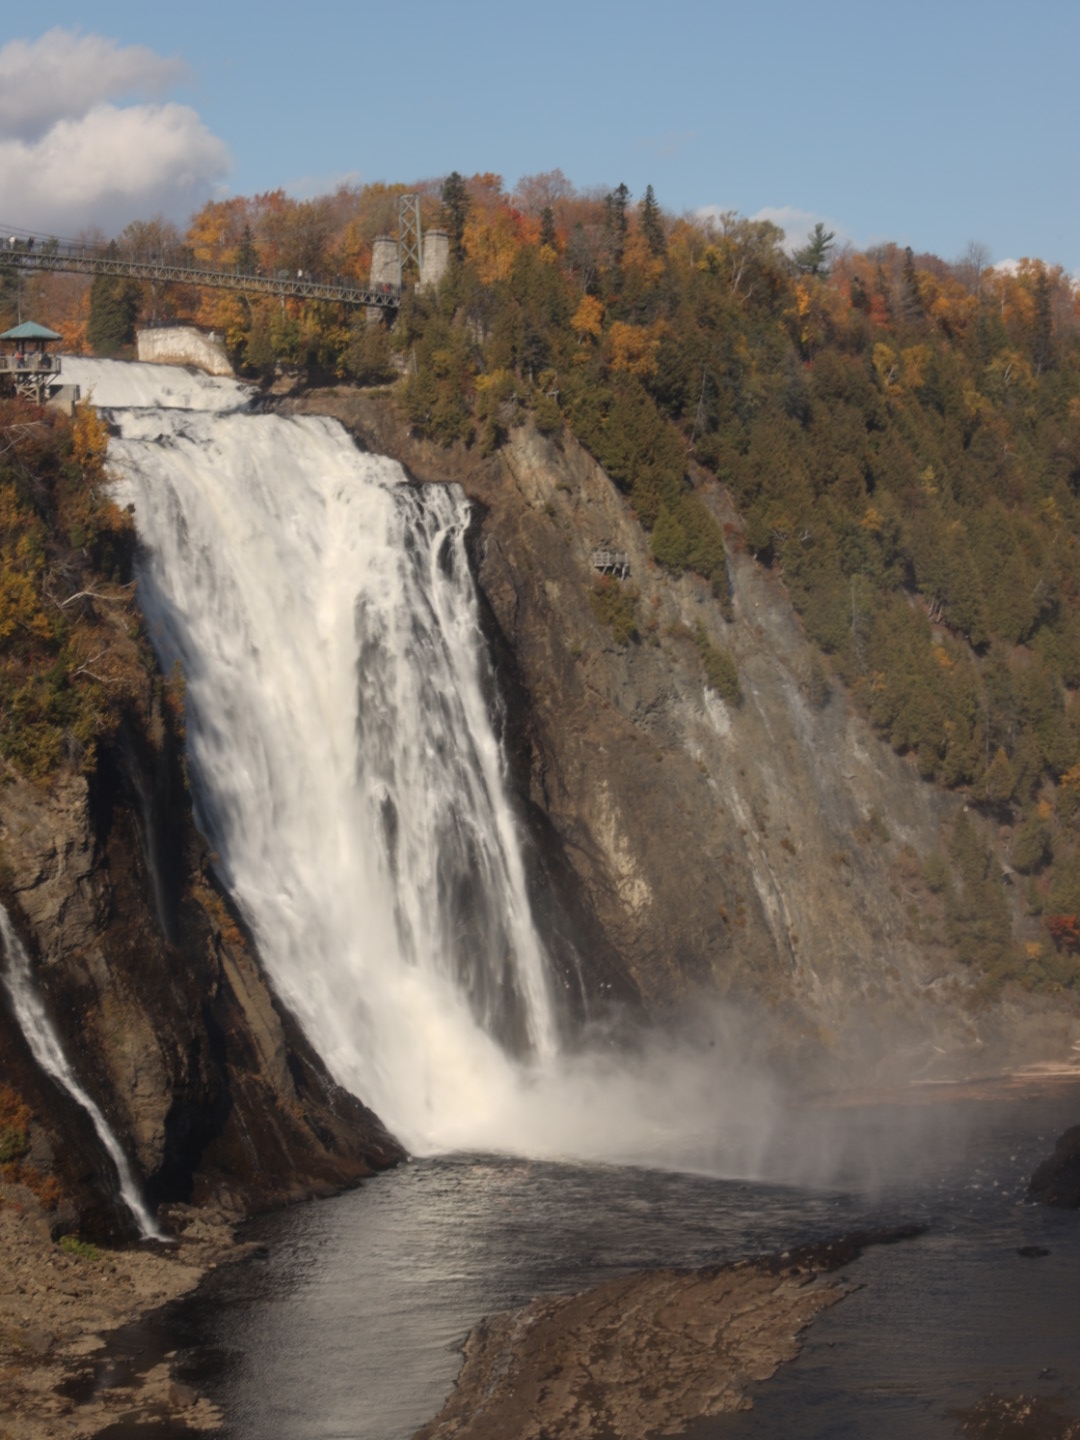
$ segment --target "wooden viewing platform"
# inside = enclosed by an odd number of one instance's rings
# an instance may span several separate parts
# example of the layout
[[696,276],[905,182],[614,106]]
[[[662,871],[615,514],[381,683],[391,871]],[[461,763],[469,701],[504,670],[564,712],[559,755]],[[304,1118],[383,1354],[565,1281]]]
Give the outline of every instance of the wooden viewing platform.
[[591,561],[593,568],[603,573],[616,575],[621,579],[626,579],[630,573],[630,559],[628,553],[604,547],[599,547],[592,552]]
[[0,341],[9,343],[13,348],[10,352],[0,354],[0,393],[19,395],[38,404],[55,404],[70,412],[73,405],[79,398],[79,387],[65,385],[60,381],[61,361],[59,356],[48,352],[47,345],[63,339],[59,333],[32,321],[27,321],[1,334]]

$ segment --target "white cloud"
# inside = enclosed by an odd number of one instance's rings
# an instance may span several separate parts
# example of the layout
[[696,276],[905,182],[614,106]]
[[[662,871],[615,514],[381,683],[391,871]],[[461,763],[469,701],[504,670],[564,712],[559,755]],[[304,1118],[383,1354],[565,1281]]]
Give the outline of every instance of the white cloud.
[[[784,248],[789,254],[804,245],[818,221],[823,223],[826,230],[834,233],[836,244],[843,245],[853,238],[843,225],[825,215],[791,206],[766,206],[747,218],[757,221],[770,221],[785,232]],[[695,212],[700,218],[718,221],[726,213],[732,213],[719,205],[705,205]]]
[[229,171],[230,159],[225,143],[209,131],[193,108],[173,102],[150,103],[145,97],[160,97],[187,74],[183,64],[139,46],[121,47],[111,40],[53,29],[36,41],[14,40],[0,47],[0,189],[4,224],[33,231],[70,234],[93,225],[114,233],[132,219],[160,212],[180,220],[209,195]]
[[315,172],[286,181],[282,187],[288,195],[297,200],[309,200],[333,193],[342,188],[358,185],[361,179],[360,171],[355,170],[339,172]]
[[41,137],[57,120],[79,117],[100,102],[141,96],[160,97],[187,75],[183,61],[163,58],[143,46],[123,46],[97,35],[82,35],[56,28],[34,41],[15,39],[0,47],[0,135],[30,140]]

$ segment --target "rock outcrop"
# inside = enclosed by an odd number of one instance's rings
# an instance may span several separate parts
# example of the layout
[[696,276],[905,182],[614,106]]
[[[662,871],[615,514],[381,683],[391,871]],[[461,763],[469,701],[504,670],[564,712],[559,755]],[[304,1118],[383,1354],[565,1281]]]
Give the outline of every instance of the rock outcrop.
[[[458,481],[478,507],[473,550],[505,707],[506,736],[521,806],[534,838],[534,887],[543,924],[545,896],[560,895],[559,932],[583,956],[585,1003],[594,1015],[605,998],[616,995],[657,1019],[708,994],[762,1000],[779,1024],[775,1049],[795,1069],[841,1053],[879,1077],[991,1069],[1004,1062],[1065,1055],[1079,1031],[1074,1008],[1045,1002],[985,1006],[948,945],[943,904],[922,879],[922,863],[940,844],[962,801],[926,783],[871,732],[838,686],[829,691],[776,572],[763,569],[744,550],[739,522],[720,485],[697,477],[727,536],[731,596],[716,598],[705,580],[658,567],[624,496],[568,432],[545,438],[528,422],[512,428],[506,444],[486,459],[463,445],[447,449],[412,437],[387,391],[312,390],[282,403],[287,410],[336,415],[369,450],[398,458],[419,481]],[[630,578],[617,582],[634,601],[638,635],[622,644],[595,611],[592,553],[600,545],[629,556]],[[743,699],[728,704],[704,682],[701,645],[726,649],[737,662]]]
[[[250,943],[213,881],[203,844],[194,827],[177,744],[148,683],[148,727],[127,722],[89,777],[69,772],[45,788],[7,773],[0,791],[0,894],[34,962],[35,975],[70,1062],[112,1126],[143,1181],[149,1202],[213,1200],[226,1210],[248,1211],[339,1189],[399,1159],[402,1152],[371,1112],[337,1086],[269,987]],[[110,1168],[83,1113],[31,1063],[16,1023],[0,1008],[3,1073],[37,1114],[64,1191],[75,1199],[82,1231],[102,1235],[125,1229],[125,1215],[113,1202]]]
[[490,1440],[511,1435],[521,1440],[602,1435],[625,1440],[645,1434],[684,1434],[708,1418],[752,1408],[751,1390],[800,1353],[802,1333],[819,1312],[844,1298],[848,1287],[825,1278],[857,1257],[865,1245],[908,1239],[919,1231],[913,1226],[890,1232],[867,1233],[773,1257],[702,1270],[657,1270],[610,1280],[577,1294],[540,1297],[519,1310],[485,1318],[466,1337],[462,1369],[442,1412],[417,1432],[413,1440]]
[[1080,1124],[1065,1130],[1056,1143],[1054,1151],[1034,1172],[1028,1186],[1027,1199],[1053,1207],[1065,1209],[1080,1209]]

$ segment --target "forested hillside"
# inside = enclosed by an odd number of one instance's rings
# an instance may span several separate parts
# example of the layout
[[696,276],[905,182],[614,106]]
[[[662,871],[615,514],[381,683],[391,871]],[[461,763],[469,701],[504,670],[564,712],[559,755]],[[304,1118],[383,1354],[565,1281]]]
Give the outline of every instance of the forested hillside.
[[[928,857],[924,881],[946,895],[955,946],[996,984],[1013,977],[1038,987],[1076,986],[1080,972],[1080,578],[1080,309],[1069,279],[1038,260],[994,271],[976,245],[957,263],[887,245],[866,253],[838,252],[822,229],[792,259],[776,226],[727,214],[710,219],[666,217],[650,191],[636,204],[623,186],[608,194],[580,194],[557,172],[522,181],[512,196],[490,174],[422,187],[424,223],[449,230],[453,264],[437,293],[409,289],[393,330],[324,306],[175,291],[144,292],[124,282],[98,280],[89,295],[56,278],[49,318],[71,341],[115,350],[130,341],[135,319],[192,318],[223,333],[238,364],[250,374],[269,373],[278,361],[365,384],[399,382],[406,416],[419,434],[492,452],[527,413],[548,433],[567,424],[626,492],[660,566],[699,573],[726,597],[725,545],[744,545],[779,574],[822,660],[807,686],[813,704],[839,703],[840,686],[924,779],[959,790],[997,824],[1010,879],[1042,937],[1016,949],[999,869],[963,819],[951,838],[951,859]],[[399,187],[372,186],[302,203],[277,194],[208,204],[183,238],[160,225],[132,226],[116,243],[134,253],[186,245],[201,262],[366,279],[374,235],[395,229]],[[699,489],[713,475],[728,488],[744,523],[726,537]],[[596,597],[622,644],[636,641],[632,598],[609,587]],[[711,647],[703,657],[714,683],[738,693],[727,656]]]

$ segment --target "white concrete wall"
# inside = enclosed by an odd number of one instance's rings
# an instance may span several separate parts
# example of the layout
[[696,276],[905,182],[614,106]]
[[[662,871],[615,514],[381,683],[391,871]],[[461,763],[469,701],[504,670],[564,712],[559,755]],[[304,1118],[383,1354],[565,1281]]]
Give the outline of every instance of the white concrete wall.
[[213,335],[208,335],[192,325],[142,329],[137,332],[137,359],[144,362],[194,365],[212,375],[233,377],[234,372],[222,341]]

